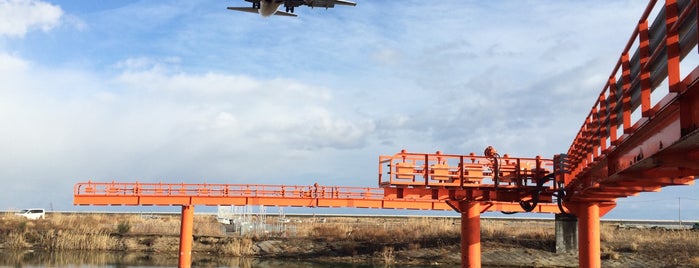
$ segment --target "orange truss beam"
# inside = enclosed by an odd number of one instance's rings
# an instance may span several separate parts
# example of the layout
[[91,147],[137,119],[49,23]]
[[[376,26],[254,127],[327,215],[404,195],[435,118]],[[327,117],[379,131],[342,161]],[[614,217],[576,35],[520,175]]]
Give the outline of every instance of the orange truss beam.
[[[434,210],[453,210],[451,206],[445,202],[449,197],[448,191],[441,194],[433,195],[434,191],[429,189],[407,189],[401,194],[405,197],[399,197],[393,189],[362,187],[342,187],[314,185],[310,186],[223,184],[185,184],[151,183],[85,182],[74,185],[74,205],[117,205],[136,206],[141,205],[152,206],[183,206],[204,205],[208,206],[221,205],[255,205],[301,207],[335,207]],[[498,202],[485,200],[481,202],[485,211],[502,211],[523,212],[518,202]],[[558,208],[554,203],[539,204],[534,212],[551,213],[559,212]]]
[[[691,53],[697,53],[697,6],[696,0],[667,0],[650,2],[621,55],[598,99],[593,106],[567,153],[567,174],[563,178],[567,192],[566,202],[597,200],[614,202],[616,198],[634,195],[644,191],[656,191],[665,185],[690,185],[699,174],[699,70],[696,66],[682,66],[692,68],[683,79],[680,74],[680,62]],[[653,92],[663,92],[662,97],[658,97],[653,105],[651,98]],[[653,21],[649,21],[651,13],[659,14]],[[633,44],[638,44],[638,49],[631,51]],[[667,80],[667,87],[661,87],[663,80]]]

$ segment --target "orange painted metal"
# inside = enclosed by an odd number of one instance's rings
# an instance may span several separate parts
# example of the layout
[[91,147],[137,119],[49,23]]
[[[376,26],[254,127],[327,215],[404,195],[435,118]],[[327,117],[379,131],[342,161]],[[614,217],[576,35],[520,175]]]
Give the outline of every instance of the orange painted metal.
[[[690,185],[699,174],[699,94],[699,68],[695,68],[684,79],[680,78],[680,62],[689,53],[697,53],[692,48],[697,45],[697,31],[697,0],[666,0],[662,4],[650,1],[612,73],[574,140],[567,153],[568,174],[562,176],[567,194],[564,202],[614,202],[618,198],[635,195],[643,191],[656,191],[665,185]],[[660,90],[665,91],[665,95],[652,106],[651,93]],[[647,21],[655,9],[661,9],[655,21]],[[665,78],[668,82],[667,88],[658,87]],[[638,41],[638,51],[631,51],[632,45]],[[637,119],[632,116],[637,109],[640,115]],[[619,128],[623,129],[623,136],[616,135]]]
[[180,236],[180,240],[178,266],[180,268],[189,268],[191,265],[192,254],[193,232],[194,206],[188,205],[182,206]]
[[405,150],[391,156],[379,156],[379,186],[385,189],[387,196],[406,197],[411,194],[426,195],[431,195],[435,198],[454,201],[466,200],[481,203],[490,210],[516,212],[525,210],[521,202],[529,202],[532,212],[561,213],[560,209],[553,202],[553,197],[557,190],[557,185],[551,176],[554,169],[554,161],[550,159],[544,159],[540,157],[530,158],[511,157],[505,153],[501,158],[493,147],[487,147],[483,156],[479,156],[473,153],[466,155],[443,154],[440,150],[433,154],[417,153],[412,153]]
[[480,216],[481,210],[479,202],[460,202],[461,214],[461,235],[462,267],[477,268],[481,267],[481,256],[480,233]]
[[[452,206],[446,203],[450,196],[455,196],[454,190],[378,188],[360,187],[340,187],[315,185],[307,186],[269,185],[224,184],[183,184],[149,183],[85,182],[74,185],[74,205],[132,205],[183,206],[206,205],[252,205],[310,207],[341,207],[430,210],[453,210]],[[523,212],[518,202],[482,201],[484,211],[502,211]],[[536,206],[534,212],[555,213],[559,208],[553,204],[543,203]]]
[[[696,0],[667,0],[660,4],[653,0],[648,5],[612,73],[565,156],[556,156],[565,163],[566,173],[556,178],[564,183],[566,192],[564,203],[579,219],[579,267],[601,267],[599,218],[614,207],[616,199],[636,195],[641,192],[658,191],[664,186],[693,184],[699,173],[699,68],[692,66],[693,70],[683,79],[680,74],[680,63],[687,54],[695,51],[699,39],[697,35],[699,6]],[[665,95],[652,106],[652,91],[665,90]],[[657,18],[649,24],[649,16],[654,9],[661,9]],[[667,88],[658,87],[665,78],[668,82]],[[637,51],[629,51],[635,42],[639,42]],[[617,135],[617,129],[623,129],[623,135]],[[632,114],[640,114],[640,118],[634,119]]]
[[596,203],[581,203],[578,207],[578,234],[579,248],[578,252],[579,256],[579,267],[592,268],[597,268],[601,267],[600,238],[600,206]]
[[[492,157],[476,155],[472,153],[468,155],[461,155],[443,154],[440,150],[433,154],[413,153],[404,150],[391,156],[379,156],[379,187],[414,187],[447,188],[451,187],[468,188],[478,188],[496,186],[523,186],[536,184],[537,180],[553,171],[553,160],[539,157],[533,158],[513,158],[506,154],[495,161]],[[494,174],[496,164],[499,170],[498,174]],[[496,176],[498,179],[497,184],[494,180]]]

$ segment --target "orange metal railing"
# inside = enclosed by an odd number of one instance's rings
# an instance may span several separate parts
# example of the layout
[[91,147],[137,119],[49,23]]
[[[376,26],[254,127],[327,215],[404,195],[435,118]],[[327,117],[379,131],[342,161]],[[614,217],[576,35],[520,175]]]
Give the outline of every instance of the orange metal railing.
[[366,187],[346,187],[274,185],[234,184],[196,184],[146,183],[126,183],[112,182],[108,183],[96,182],[88,182],[84,183],[77,183],[74,187],[74,195],[78,196],[85,195],[124,196],[147,196],[170,197],[194,196],[201,197],[266,197],[289,198],[345,198],[368,199],[382,199],[384,194],[382,189]]
[[473,153],[466,155],[457,155],[443,154],[439,151],[433,154],[411,153],[404,150],[391,156],[379,156],[379,187],[386,187],[404,186],[413,187],[458,187],[521,186],[536,185],[539,179],[553,172],[553,160],[539,157],[533,158],[513,158],[506,155],[496,158],[484,156],[478,156]]
[[[279,206],[316,207],[344,207],[400,209],[441,210],[453,210],[452,206],[445,201],[449,200],[449,190],[439,190],[437,195],[436,190],[357,187],[342,187],[314,185],[309,186],[267,185],[226,184],[197,184],[143,183],[91,182],[75,183],[74,190],[74,205],[160,205],[164,206],[177,205],[181,206],[204,205],[256,205]],[[499,202],[495,200],[483,200],[483,211],[523,211],[518,202]],[[548,203],[537,205],[534,212],[552,213],[558,211],[558,207]]]
[[383,198],[383,190],[379,188],[361,187],[312,186],[253,184],[220,184],[202,183],[204,184],[142,183],[138,182],[132,183],[108,182],[87,182],[74,184],[74,195],[94,195],[117,196],[139,195],[142,196],[190,196],[213,197],[235,197],[240,196],[263,197],[293,197],[316,198]]
[[309,186],[270,185],[226,184],[189,184],[151,183],[85,182],[74,185],[74,205],[181,205],[185,206],[194,205],[259,205],[282,206],[317,207],[345,207],[450,210],[452,209],[444,202],[446,195],[441,195],[437,198],[422,194],[411,194],[399,197],[395,193],[382,188],[360,187],[343,187],[314,185]]
[[[697,0],[669,0],[665,1],[651,1],[644,12],[603,89],[567,152],[568,175],[564,179],[567,188],[570,192],[570,197],[595,201],[611,200],[633,194],[646,189],[654,190],[666,185],[688,183],[683,177],[699,175],[699,170],[695,164],[697,147],[695,139],[699,118],[694,111],[699,110],[699,89],[696,85],[699,71],[696,67],[682,80],[680,73],[680,63],[697,45]],[[651,94],[658,90],[668,90],[662,97],[657,97],[655,106],[651,101]],[[667,88],[660,87],[667,78]],[[681,178],[668,182],[669,178]],[[686,161],[677,161],[684,156]],[[649,16],[658,13],[654,19]]]

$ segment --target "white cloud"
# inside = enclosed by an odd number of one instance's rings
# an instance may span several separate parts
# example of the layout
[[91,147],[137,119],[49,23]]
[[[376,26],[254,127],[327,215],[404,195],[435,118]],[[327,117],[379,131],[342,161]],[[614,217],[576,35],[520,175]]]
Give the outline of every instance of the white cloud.
[[60,23],[60,19],[63,13],[60,7],[51,4],[46,2],[34,0],[0,0],[0,36],[23,37],[29,31],[33,29],[39,29],[44,31],[48,31],[55,27]]
[[120,61],[113,65],[114,68],[120,71],[131,72],[149,70],[157,70],[162,71],[167,69],[180,63],[181,59],[177,57],[156,58],[146,57],[139,57],[135,58],[129,58]]
[[[321,150],[334,151],[366,147],[374,129],[372,120],[356,116],[338,106],[329,89],[313,86],[290,79],[259,80],[248,76],[219,73],[197,74],[163,71],[170,68],[138,70],[125,70],[112,76],[102,77],[85,70],[44,70],[25,64],[24,68],[0,82],[3,97],[0,101],[0,122],[7,131],[0,132],[0,147],[10,152],[0,156],[0,180],[20,176],[35,184],[47,177],[70,181],[107,178],[152,180],[164,177],[168,179],[229,178],[249,179],[259,175],[258,170],[269,170],[267,176],[281,179],[288,174],[298,177],[302,170],[285,170],[291,160],[305,166],[321,155],[309,152]],[[10,62],[25,62],[18,58],[11,58]]]
[[0,76],[12,76],[9,74],[19,72],[23,72],[29,67],[29,63],[22,59],[18,57],[7,54],[0,51]]
[[379,49],[379,50],[375,52],[372,56],[374,60],[381,64],[392,66],[394,66],[401,62],[401,56],[396,50],[390,49]]

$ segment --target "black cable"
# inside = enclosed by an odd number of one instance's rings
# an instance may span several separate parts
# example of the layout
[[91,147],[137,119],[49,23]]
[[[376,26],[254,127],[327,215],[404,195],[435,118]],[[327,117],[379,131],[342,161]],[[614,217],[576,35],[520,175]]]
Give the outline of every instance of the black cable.
[[543,177],[537,181],[536,190],[532,195],[532,202],[524,201],[523,200],[519,202],[522,209],[526,211],[526,212],[530,212],[534,210],[538,204],[540,197],[540,195],[543,189],[543,185],[550,180],[554,180],[554,174],[550,174]]
[[494,153],[492,157],[493,159],[493,164],[494,168],[493,173],[493,177],[495,189],[498,189],[499,183],[499,173],[500,167],[502,163],[502,160],[498,153]]
[[563,199],[565,196],[566,195],[565,190],[561,182],[558,182],[559,185],[557,193],[557,204],[560,211],[562,215],[573,215],[571,214],[566,212],[564,208],[563,207]]

